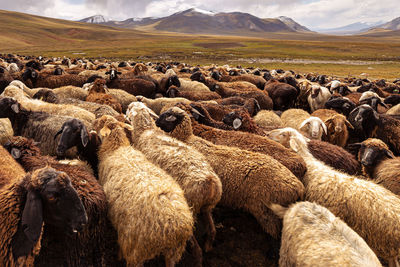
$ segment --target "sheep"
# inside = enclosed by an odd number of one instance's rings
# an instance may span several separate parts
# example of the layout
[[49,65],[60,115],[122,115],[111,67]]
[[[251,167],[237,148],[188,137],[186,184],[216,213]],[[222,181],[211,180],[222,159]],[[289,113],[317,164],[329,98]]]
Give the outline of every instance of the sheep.
[[0,208],[2,216],[0,218],[0,241],[2,245],[0,252],[0,266],[33,266],[34,257],[39,254],[41,246],[41,240],[43,237],[43,223],[65,230],[70,231],[71,233],[80,231],[83,225],[87,223],[87,215],[75,189],[72,187],[70,179],[64,172],[60,172],[48,167],[37,170],[10,184],[0,190]]
[[361,163],[363,168],[363,173],[368,177],[372,179],[376,182],[397,195],[400,195],[399,180],[400,176],[399,169],[400,163],[399,158],[396,158],[385,143],[378,139],[373,138],[369,138],[361,143],[351,144],[358,149],[358,154],[357,152],[358,159]]
[[350,113],[356,106],[354,102],[345,97],[340,97],[332,98],[333,96],[325,103],[325,108],[328,109],[332,109],[339,113],[343,114],[344,115],[347,117]]
[[2,118],[1,120],[0,118],[0,145],[4,144],[6,141],[14,135],[14,133],[10,120],[6,118]]
[[29,78],[23,80],[26,82],[27,80],[31,81],[33,87],[56,88],[69,85],[80,87],[82,87],[86,82],[88,77],[75,74],[52,75],[49,75],[45,73],[38,73],[35,75],[28,75],[35,72],[31,69],[27,69],[28,73],[27,74]]
[[[68,164],[63,164],[55,160],[53,157],[43,156],[33,140],[22,137],[14,137],[4,146],[18,162],[21,164],[26,171],[34,171],[41,168],[49,166],[60,172],[65,172],[70,178],[71,183],[77,192],[87,213],[87,224],[81,233],[75,236],[64,236],[64,232],[50,225],[45,226],[42,238],[42,249],[36,260],[36,264],[40,266],[58,266],[62,265],[75,266],[92,266],[111,265],[117,263],[117,245],[116,234],[110,223],[107,219],[107,201],[104,192],[94,176],[81,167]],[[68,244],[67,248],[64,244]]]
[[180,82],[179,91],[184,92],[193,91],[198,92],[202,92],[206,93],[210,92],[210,90],[207,86],[202,83],[195,81],[188,80],[184,79],[179,79]]
[[282,204],[288,204],[301,199],[304,193],[302,184],[289,170],[276,160],[269,156],[262,154],[239,149],[240,148],[215,145],[208,141],[193,135],[190,117],[187,113],[178,107],[172,107],[162,114],[156,122],[156,125],[173,137],[178,139],[193,147],[206,156],[207,160],[221,180],[223,188],[222,198],[220,204],[234,208],[243,209],[252,214],[267,233],[276,238],[278,237],[281,225],[278,219],[263,203],[268,203],[273,200]]
[[208,100],[221,99],[220,95],[214,92],[208,91],[210,92],[186,91],[180,91],[176,86],[172,86],[166,91],[167,96],[173,98],[178,97],[182,97],[190,100],[193,101]]
[[143,96],[137,96],[137,101],[144,103],[144,104],[152,110],[158,115],[159,115],[162,109],[166,106],[172,106],[176,104],[177,103],[184,103],[189,104],[193,101],[191,101],[185,98],[180,97],[174,98],[163,98],[165,97],[154,99],[149,99]]
[[296,88],[291,85],[277,81],[278,80],[269,80],[265,85],[264,90],[268,92],[268,94],[273,101],[274,106],[274,110],[281,110],[283,111],[293,107],[299,93],[299,92]]
[[270,205],[270,207],[278,216],[283,217],[282,241],[280,251],[279,266],[355,266],[382,266],[375,254],[363,239],[344,222],[323,206],[308,201],[295,203],[288,208],[284,208],[279,205]]
[[[306,201],[314,202],[327,208],[336,216],[342,219],[356,232],[361,236],[376,254],[389,262],[389,266],[394,266],[398,265],[397,259],[399,254],[400,242],[400,199],[393,193],[381,186],[373,182],[357,178],[354,176],[343,173],[332,168],[326,165],[322,162],[314,158],[307,148],[307,143],[304,137],[299,134],[290,138],[290,147],[298,154],[303,157],[307,165],[307,171],[303,179],[303,182],[306,188]],[[384,222],[381,218],[385,218]]]
[[258,127],[257,125],[250,116],[248,112],[243,110],[236,110],[232,112],[231,112],[224,117],[222,121],[226,124],[232,127],[233,127],[234,130],[238,130],[252,133],[257,134],[263,136],[265,136],[265,132],[263,128]]
[[117,231],[121,254],[126,260],[128,265],[139,266],[148,260],[162,254],[165,258],[166,266],[171,267],[179,260],[185,248],[186,242],[193,234],[193,217],[184,197],[184,193],[177,183],[166,173],[155,165],[149,162],[142,153],[135,149],[131,145],[132,128],[125,124],[119,123],[111,117],[104,116],[94,122],[94,127],[102,139],[102,143],[98,152],[99,162],[99,180],[103,187],[109,204],[109,218]]
[[14,79],[9,73],[7,70],[1,67],[0,68],[0,92],[1,94],[4,90]]
[[95,115],[88,111],[81,108],[70,105],[64,105],[48,103],[35,99],[31,99],[24,95],[24,92],[18,88],[14,86],[8,86],[3,93],[3,96],[15,97],[22,106],[26,109],[32,111],[38,111],[45,112],[56,115],[72,116],[80,119],[88,123],[90,123],[95,120]]
[[108,89],[108,93],[120,103],[122,107],[122,112],[125,113],[130,103],[138,101],[136,97],[133,95],[128,93],[123,90],[117,89]]
[[2,146],[0,146],[0,167],[1,165],[0,172],[0,190],[6,185],[11,182],[16,181],[17,181],[23,178],[26,174],[24,170]]
[[349,136],[348,128],[354,131],[354,128],[344,115],[339,114],[335,111],[326,109],[319,109],[312,113],[311,116],[317,117],[321,119],[325,124],[327,128],[327,135],[323,136],[324,140],[344,148],[347,143]]
[[212,247],[212,243],[215,237],[216,232],[212,217],[212,210],[221,198],[222,188],[221,182],[207,162],[205,157],[199,152],[180,141],[170,137],[157,127],[151,117],[159,118],[151,110],[142,103],[138,102],[133,102],[130,106],[127,112],[127,116],[134,129],[133,136],[133,144],[135,148],[139,150],[153,163],[157,165],[173,177],[179,184],[184,191],[186,199],[193,212],[194,216],[200,213],[206,218],[207,226],[207,237],[205,243],[205,249],[207,253]]
[[324,107],[326,102],[328,101],[331,96],[331,94],[327,88],[326,87],[318,86],[312,86],[311,88],[311,92],[307,99],[308,102],[311,110],[311,112],[313,112],[318,109],[320,109]]
[[368,105],[363,104],[354,109],[349,115],[348,119],[355,129],[360,137],[364,139],[372,137],[380,139],[386,143],[392,151],[396,154],[400,154],[400,144],[398,141],[400,138],[400,121],[388,115],[383,114],[379,114]]
[[[56,145],[58,140],[53,138],[58,130],[65,121],[72,117],[53,115],[41,112],[34,112],[23,109],[19,103],[15,100],[10,98],[2,98],[0,101],[0,118],[8,118],[11,122],[15,135],[21,135],[27,137],[32,138],[39,143],[40,148],[45,155],[56,155]],[[70,151],[69,156],[73,156],[76,154],[72,151]]]
[[57,95],[52,92],[55,90],[45,89],[40,89],[34,96],[33,94],[33,99],[39,99],[46,102],[52,103],[63,104],[67,104],[79,107],[84,109],[94,114],[98,118],[104,115],[109,115],[119,119],[122,115],[115,110],[110,106],[102,104],[91,102],[82,101],[78,99],[72,98],[64,98],[60,99]]
[[121,74],[114,69],[112,69],[105,73],[110,75],[110,79],[108,79],[106,84],[108,88],[112,88],[121,89],[132,95],[142,95],[146,97],[153,97],[158,91],[158,85],[151,81],[143,79],[138,78],[122,79],[118,78],[117,74]]
[[267,92],[263,91],[245,91],[241,92],[224,87],[220,85],[216,85],[214,88],[216,92],[222,96],[222,97],[239,96],[246,98],[253,98],[257,100],[259,105],[261,109],[265,109],[269,110],[273,109],[273,102],[271,98],[269,97]]
[[323,134],[327,134],[327,128],[324,122],[320,118],[311,116],[308,112],[300,109],[290,109],[282,113],[281,118],[284,126],[293,128],[297,130],[301,133],[308,138],[317,140],[321,140]]
[[260,127],[264,128],[275,127],[273,128],[278,128],[283,126],[282,120],[281,119],[275,112],[267,110],[260,110],[253,118],[254,122]]
[[[351,154],[341,147],[323,141],[315,140],[310,140],[306,137],[308,148],[311,153],[315,158],[336,169],[352,175],[360,174],[360,165],[356,158]],[[290,128],[284,128],[273,130],[267,133],[267,137],[281,144],[287,148],[291,148],[289,143],[291,136],[296,136],[298,133],[296,129]]]
[[223,145],[237,147],[241,149],[264,154],[272,157],[278,161],[291,171],[294,175],[300,179],[304,174],[306,170],[305,165],[301,158],[291,151],[276,142],[270,140],[259,135],[237,131],[233,131],[229,129],[226,131],[221,130],[209,127],[203,124],[199,124],[198,122],[204,123],[204,119],[208,119],[209,115],[203,108],[197,104],[186,105],[182,104],[176,105],[184,110],[189,114],[193,115],[192,122],[192,126],[193,134],[209,141],[217,145]]
[[93,102],[95,103],[107,105],[111,107],[116,111],[119,113],[122,113],[122,107],[120,103],[114,98],[111,95],[107,94],[107,90],[105,86],[106,82],[105,80],[101,79],[96,79],[93,85],[90,89],[87,98],[86,96],[86,101],[89,102]]
[[19,72],[20,70],[17,64],[16,63],[12,63],[8,65],[7,70],[9,73]]
[[266,81],[263,77],[247,74],[243,74],[245,75],[235,76],[227,76],[225,75],[221,77],[221,81],[224,82],[225,82],[244,81],[249,82],[255,85],[260,89],[263,90],[266,83]]
[[394,106],[389,109],[386,113],[388,115],[400,115],[400,104],[398,104]]

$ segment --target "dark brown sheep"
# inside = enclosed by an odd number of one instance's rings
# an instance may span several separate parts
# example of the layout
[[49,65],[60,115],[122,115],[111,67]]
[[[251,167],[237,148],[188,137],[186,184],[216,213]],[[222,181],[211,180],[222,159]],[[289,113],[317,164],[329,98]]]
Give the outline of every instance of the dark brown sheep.
[[264,90],[268,92],[268,94],[273,101],[274,105],[274,110],[279,110],[283,111],[289,109],[289,108],[293,108],[298,95],[299,95],[299,91],[294,87],[293,86],[286,83],[283,83],[273,79],[270,79],[265,85]]
[[103,262],[110,266],[117,262],[117,249],[116,234],[107,218],[107,201],[104,192],[94,176],[81,167],[68,164],[63,164],[48,156],[42,156],[39,149],[35,146],[33,140],[22,137],[14,137],[5,146],[8,151],[10,151],[14,158],[23,166],[26,171],[32,171],[46,166],[50,166],[58,171],[62,171],[68,174],[71,180],[72,185],[76,190],[86,210],[88,218],[88,223],[81,234],[64,237],[60,235],[59,230],[50,225],[46,225],[43,238],[45,240],[42,245],[42,249],[36,261],[36,265],[41,266],[63,266],[65,262],[69,266],[102,266]]

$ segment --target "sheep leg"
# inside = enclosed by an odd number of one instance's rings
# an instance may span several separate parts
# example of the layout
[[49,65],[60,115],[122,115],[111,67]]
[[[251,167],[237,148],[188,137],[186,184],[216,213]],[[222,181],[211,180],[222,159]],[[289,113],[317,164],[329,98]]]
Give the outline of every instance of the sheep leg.
[[169,258],[165,257],[165,267],[174,267],[175,265],[175,261],[171,258]]
[[212,245],[216,235],[216,230],[215,225],[212,216],[211,208],[202,212],[202,213],[207,231],[206,234],[205,242],[204,247],[205,252],[208,252],[212,250]]
[[194,235],[190,238],[189,243],[192,251],[192,255],[196,262],[198,266],[202,266],[202,251],[200,245],[199,245],[197,240]]
[[396,256],[397,257],[390,258],[388,262],[389,267],[398,267],[400,266],[398,261],[398,257]]

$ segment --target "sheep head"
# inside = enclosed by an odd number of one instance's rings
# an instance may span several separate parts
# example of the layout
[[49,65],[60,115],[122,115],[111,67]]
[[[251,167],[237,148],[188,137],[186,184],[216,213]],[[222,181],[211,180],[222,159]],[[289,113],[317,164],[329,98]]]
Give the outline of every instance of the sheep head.
[[61,133],[61,137],[58,143],[56,151],[58,157],[64,156],[68,149],[74,146],[81,146],[86,147],[89,141],[89,136],[88,131],[86,127],[80,120],[76,119],[71,119],[64,122],[60,130],[56,134],[54,137],[55,140]]
[[50,167],[46,167],[34,171],[26,176],[22,182],[24,188],[26,193],[26,200],[22,212],[21,219],[18,226],[17,232],[11,242],[12,249],[14,258],[17,263],[19,257],[27,256],[40,238],[42,231],[43,223],[59,228],[71,235],[81,231],[88,220],[85,209],[76,191],[71,184],[70,178],[66,173],[58,171]]
[[299,130],[304,136],[308,138],[317,140],[321,140],[323,133],[327,134],[327,128],[325,124],[320,118],[312,116],[302,122],[299,128]]

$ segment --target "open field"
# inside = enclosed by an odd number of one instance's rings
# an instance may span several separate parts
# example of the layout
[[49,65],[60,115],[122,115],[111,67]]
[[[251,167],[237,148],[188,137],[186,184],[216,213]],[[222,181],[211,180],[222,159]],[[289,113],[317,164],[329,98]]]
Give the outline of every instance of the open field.
[[[400,36],[381,36],[377,37],[351,36],[332,36],[316,34],[284,33],[271,33],[258,38],[252,37],[244,37],[174,34],[163,32],[141,31],[117,28],[53,19],[6,11],[0,11],[0,53],[17,53],[27,55],[60,56],[93,58],[130,59],[141,61],[158,61],[171,60],[182,61],[192,64],[225,64],[271,68],[277,68],[290,69],[301,72],[313,72],[345,76],[366,73],[372,78],[378,77],[390,79],[399,77],[400,63]],[[287,63],[283,63],[287,59],[296,59],[301,60]],[[352,61],[364,61],[360,64],[352,65]]]

